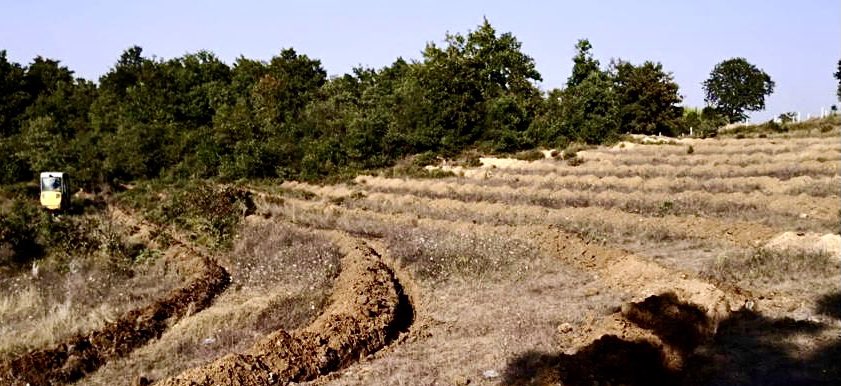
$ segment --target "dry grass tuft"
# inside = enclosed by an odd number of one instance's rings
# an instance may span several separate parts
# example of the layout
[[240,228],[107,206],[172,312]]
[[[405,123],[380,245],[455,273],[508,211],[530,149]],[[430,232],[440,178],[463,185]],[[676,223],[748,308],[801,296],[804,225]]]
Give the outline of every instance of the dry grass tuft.
[[133,352],[127,357],[108,363],[97,372],[83,379],[79,384],[88,385],[129,385],[132,379],[141,376],[156,380],[175,375],[187,369],[205,364],[226,354],[243,350],[268,333],[279,329],[290,330],[305,325],[318,316],[325,306],[339,268],[340,251],[329,240],[322,236],[293,225],[249,218],[234,238],[232,251],[219,257],[220,264],[228,268],[231,275],[231,284],[228,290],[218,297],[212,306],[172,326],[157,340]]
[[825,253],[816,253],[792,250],[779,251],[757,248],[728,256],[722,256],[710,263],[704,271],[704,275],[713,279],[736,284],[775,283],[799,280],[814,280],[820,278],[837,277],[839,270],[838,260]]

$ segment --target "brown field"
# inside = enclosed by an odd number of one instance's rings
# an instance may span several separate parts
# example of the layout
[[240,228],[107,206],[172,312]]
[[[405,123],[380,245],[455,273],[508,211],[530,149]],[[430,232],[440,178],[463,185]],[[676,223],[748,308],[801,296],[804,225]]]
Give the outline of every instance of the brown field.
[[[579,166],[551,158],[532,162],[490,158],[479,168],[451,168],[457,176],[438,179],[391,178],[366,175],[344,184],[321,186],[296,182],[250,185],[257,211],[243,219],[230,249],[223,252],[201,248],[186,234],[139,220],[140,215],[117,209],[108,213],[117,235],[145,243],[158,257],[124,271],[92,261],[69,273],[48,269],[4,274],[0,311],[0,384],[161,385],[258,385],[281,384],[336,385],[606,385],[837,384],[841,379],[841,219],[841,143],[835,131],[788,138],[773,135],[768,138],[682,140],[669,144],[595,148],[578,152]],[[174,242],[163,248],[149,234],[166,233]]]

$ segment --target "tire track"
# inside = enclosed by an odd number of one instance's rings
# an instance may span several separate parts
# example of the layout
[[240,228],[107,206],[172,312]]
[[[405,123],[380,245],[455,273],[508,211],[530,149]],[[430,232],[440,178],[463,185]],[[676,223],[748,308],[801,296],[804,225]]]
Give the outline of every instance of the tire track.
[[[714,325],[754,297],[748,291],[733,287],[720,287],[687,273],[664,267],[643,257],[623,250],[591,243],[553,226],[527,225],[512,226],[502,225],[476,224],[470,222],[423,218],[418,218],[409,214],[389,214],[375,213],[310,202],[289,202],[285,205],[300,205],[300,209],[314,211],[322,216],[327,211],[343,218],[352,219],[347,222],[337,222],[331,225],[337,228],[351,227],[362,218],[368,218],[389,227],[415,226],[451,230],[455,232],[467,230],[474,232],[499,232],[534,241],[546,255],[555,257],[561,262],[592,273],[608,288],[619,293],[631,294],[634,302],[640,302],[651,297],[669,293],[678,301],[695,305],[702,310],[703,319],[710,322],[710,331],[714,331]],[[574,346],[581,347],[604,335],[611,334],[623,337],[636,336],[657,339],[628,323],[623,313],[619,312],[601,320],[591,333],[579,336]],[[678,362],[682,356],[676,354],[672,360]],[[299,211],[301,222],[306,220]],[[315,222],[310,226],[320,226]]]

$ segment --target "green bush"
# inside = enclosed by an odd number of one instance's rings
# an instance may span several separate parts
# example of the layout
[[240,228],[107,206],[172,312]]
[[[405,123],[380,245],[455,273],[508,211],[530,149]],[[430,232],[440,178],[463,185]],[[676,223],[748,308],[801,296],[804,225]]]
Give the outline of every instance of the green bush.
[[44,249],[38,240],[42,225],[48,220],[36,205],[23,200],[13,200],[12,205],[0,214],[0,266],[18,265],[27,263],[43,255]]

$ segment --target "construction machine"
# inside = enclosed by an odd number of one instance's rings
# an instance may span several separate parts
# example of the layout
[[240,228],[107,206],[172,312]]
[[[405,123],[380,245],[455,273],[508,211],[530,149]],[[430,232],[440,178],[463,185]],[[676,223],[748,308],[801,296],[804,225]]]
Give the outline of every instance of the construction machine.
[[67,173],[59,172],[44,172],[40,174],[40,201],[42,206],[50,210],[64,210],[68,208],[70,203],[70,196],[69,179]]

